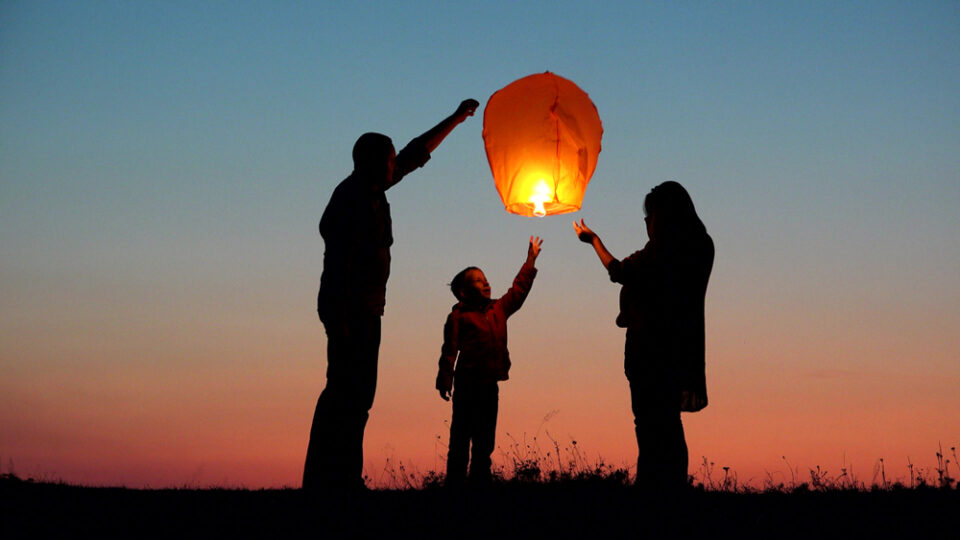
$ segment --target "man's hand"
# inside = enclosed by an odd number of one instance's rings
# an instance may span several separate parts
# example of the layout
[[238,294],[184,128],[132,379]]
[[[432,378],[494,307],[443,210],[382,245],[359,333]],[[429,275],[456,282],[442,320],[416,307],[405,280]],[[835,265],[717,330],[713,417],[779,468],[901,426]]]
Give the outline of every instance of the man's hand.
[[462,102],[454,113],[444,119],[435,126],[417,138],[422,140],[424,145],[428,152],[432,153],[453,129],[468,117],[473,115],[480,103],[473,99],[467,99]]
[[590,228],[586,226],[582,218],[579,223],[575,220],[573,221],[573,225],[575,232],[580,240],[585,243],[592,244],[597,235],[590,229]]
[[535,261],[541,250],[542,242],[543,242],[541,238],[536,236],[531,236],[529,241],[528,252],[527,256],[529,261]]
[[440,395],[440,397],[446,401],[449,401],[451,393],[450,390],[443,389],[439,389],[438,391]]
[[474,99],[467,99],[460,104],[454,115],[459,122],[461,122],[469,116],[473,116],[476,110],[479,106],[479,102]]

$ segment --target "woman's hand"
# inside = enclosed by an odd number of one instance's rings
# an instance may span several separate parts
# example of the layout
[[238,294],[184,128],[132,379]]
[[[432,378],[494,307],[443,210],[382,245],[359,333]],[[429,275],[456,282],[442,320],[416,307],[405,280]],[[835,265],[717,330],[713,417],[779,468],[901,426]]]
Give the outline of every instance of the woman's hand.
[[573,222],[573,227],[579,239],[585,243],[592,244],[597,235],[587,226],[585,224],[582,218],[579,223],[575,219]]
[[578,237],[582,242],[590,244],[593,246],[601,262],[605,268],[608,268],[610,263],[615,260],[614,256],[609,252],[603,244],[598,235],[585,225],[582,218],[579,223],[574,220],[573,225],[575,231]]

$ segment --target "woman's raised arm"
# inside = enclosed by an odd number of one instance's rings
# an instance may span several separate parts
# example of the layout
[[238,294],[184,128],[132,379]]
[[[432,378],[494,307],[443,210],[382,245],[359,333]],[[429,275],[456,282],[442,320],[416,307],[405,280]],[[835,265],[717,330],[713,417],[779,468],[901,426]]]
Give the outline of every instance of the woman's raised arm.
[[575,219],[573,222],[574,229],[578,237],[582,242],[590,244],[593,246],[604,268],[608,268],[611,262],[617,260],[606,248],[596,233],[586,226],[582,218],[579,223]]

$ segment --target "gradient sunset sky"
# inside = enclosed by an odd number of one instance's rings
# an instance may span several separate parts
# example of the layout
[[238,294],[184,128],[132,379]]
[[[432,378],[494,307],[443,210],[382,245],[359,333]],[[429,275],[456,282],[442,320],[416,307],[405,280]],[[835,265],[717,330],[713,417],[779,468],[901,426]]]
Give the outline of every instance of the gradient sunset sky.
[[[590,248],[576,241],[570,222],[583,217],[620,258],[646,243],[640,203],[652,186],[673,179],[687,187],[716,245],[716,261],[706,298],[708,409],[684,416],[693,473],[703,456],[738,473],[740,481],[790,480],[790,467],[849,468],[868,484],[881,457],[889,476],[905,476],[908,461],[932,469],[936,450],[960,445],[960,13],[959,2],[53,2],[3,1],[0,15],[0,471],[91,485],[166,486],[299,486],[313,408],[324,382],[326,337],[314,311],[324,249],[316,225],[334,187],[351,171],[351,145],[366,130],[388,133],[399,147],[452,112],[463,98],[477,98],[481,109],[451,134],[426,165],[389,192],[396,238],[383,327],[378,393],[366,434],[366,473],[382,483],[388,458],[412,471],[442,470],[451,408],[433,390],[444,319],[455,301],[446,284],[467,264],[483,268],[496,296],[504,292],[524,259],[529,235],[545,238],[536,282],[524,308],[510,320],[511,379],[502,384],[496,462],[517,442],[578,447],[588,458],[633,467],[636,451],[627,383],[622,371],[623,330],[614,327],[618,293]],[[519,77],[549,70],[571,80],[591,95],[605,126],[602,151],[580,213],[539,219],[507,215],[494,188],[482,141],[482,108],[492,93]]]

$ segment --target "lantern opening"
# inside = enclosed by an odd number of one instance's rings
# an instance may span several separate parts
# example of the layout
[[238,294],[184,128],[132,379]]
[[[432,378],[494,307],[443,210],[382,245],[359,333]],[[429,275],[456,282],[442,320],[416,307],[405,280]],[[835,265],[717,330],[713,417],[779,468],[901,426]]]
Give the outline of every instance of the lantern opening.
[[534,194],[530,197],[529,201],[534,204],[534,208],[533,215],[537,217],[544,217],[547,213],[543,203],[553,200],[553,190],[550,188],[545,179],[541,178],[534,187]]

